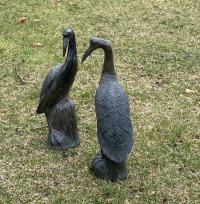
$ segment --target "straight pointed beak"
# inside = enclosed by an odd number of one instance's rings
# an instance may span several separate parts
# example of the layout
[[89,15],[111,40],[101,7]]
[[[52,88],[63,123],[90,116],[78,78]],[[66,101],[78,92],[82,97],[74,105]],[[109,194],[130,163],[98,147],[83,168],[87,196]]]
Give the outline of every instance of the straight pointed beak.
[[66,52],[69,42],[69,38],[65,37],[63,37],[63,58],[65,56]]
[[91,47],[89,47],[84,54],[81,61],[82,64],[85,60],[85,58],[86,60],[89,55],[90,57],[90,55],[94,49]]

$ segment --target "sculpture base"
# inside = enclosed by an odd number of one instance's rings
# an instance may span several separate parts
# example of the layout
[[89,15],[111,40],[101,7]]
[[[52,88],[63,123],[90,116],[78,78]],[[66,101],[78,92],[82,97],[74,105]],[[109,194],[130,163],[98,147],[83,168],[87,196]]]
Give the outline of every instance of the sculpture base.
[[48,143],[50,148],[57,149],[66,149],[73,148],[79,146],[80,142],[76,120],[75,107],[74,103],[66,98],[64,98],[52,107],[48,109],[45,113],[47,120],[49,129],[48,138]]
[[121,163],[117,163],[112,161],[105,156],[100,150],[92,161],[91,168],[94,174],[98,177],[105,180],[115,181],[119,181],[126,180],[127,176],[126,168],[126,164],[125,161]]

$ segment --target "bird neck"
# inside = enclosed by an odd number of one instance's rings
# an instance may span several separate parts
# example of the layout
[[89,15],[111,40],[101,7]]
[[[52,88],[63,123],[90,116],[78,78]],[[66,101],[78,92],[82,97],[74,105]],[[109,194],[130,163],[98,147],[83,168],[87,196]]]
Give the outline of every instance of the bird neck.
[[67,97],[68,95],[75,78],[77,71],[78,62],[77,61],[77,54],[76,43],[74,40],[74,42],[69,44],[67,54],[67,56],[62,68],[62,72],[61,70],[59,79],[61,84],[63,84],[67,83]]
[[77,61],[77,55],[76,42],[75,37],[73,40],[69,42],[69,44],[67,52],[67,56],[64,63],[63,69],[63,73],[66,77],[68,74],[69,71],[70,73],[69,67],[71,67],[71,64],[75,62],[73,61]]
[[108,46],[103,46],[102,48],[104,51],[104,60],[102,72],[102,75],[107,73],[108,74],[116,75],[114,68],[113,54],[112,49],[110,45],[106,45]]
[[73,60],[75,56],[76,58],[77,56],[76,42],[75,39],[73,41],[69,43],[67,55],[65,62],[66,65],[68,63],[66,62]]

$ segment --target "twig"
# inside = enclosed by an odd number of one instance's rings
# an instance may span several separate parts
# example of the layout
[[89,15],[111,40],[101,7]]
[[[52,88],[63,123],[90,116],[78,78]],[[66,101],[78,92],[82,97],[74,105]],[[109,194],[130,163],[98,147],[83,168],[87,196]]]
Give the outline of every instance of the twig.
[[43,126],[33,127],[31,130],[35,131],[33,130],[39,130],[45,128],[49,127],[47,126],[49,125],[47,125]]
[[22,84],[27,84],[27,82],[20,76],[18,68],[16,66],[16,71],[18,78]]
[[25,61],[23,60],[15,66],[15,70],[18,78],[22,84],[27,84],[27,83],[21,76],[19,70],[19,65],[20,65]]

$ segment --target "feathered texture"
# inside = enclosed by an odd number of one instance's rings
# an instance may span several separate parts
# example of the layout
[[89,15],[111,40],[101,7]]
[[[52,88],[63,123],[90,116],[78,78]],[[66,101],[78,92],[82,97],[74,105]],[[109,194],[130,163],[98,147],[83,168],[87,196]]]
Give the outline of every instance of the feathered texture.
[[107,158],[114,162],[119,163],[125,161],[132,148],[133,144],[133,131],[132,124],[130,118],[130,112],[128,99],[123,89],[119,83],[117,79],[116,74],[114,67],[113,54],[111,44],[107,41],[100,38],[92,37],[90,40],[90,45],[84,54],[82,58],[82,62],[95,50],[101,48],[104,52],[104,61],[99,86],[96,92],[95,107],[96,111],[97,123],[97,132],[98,138],[102,152]]
[[57,95],[55,95],[51,96],[56,98],[54,99],[55,98],[51,98],[54,100],[48,100],[46,105],[45,102],[45,100],[50,89],[56,76],[57,76],[59,72],[60,73],[63,66],[63,64],[59,64],[57,65],[53,68],[50,70],[45,79],[43,83],[42,88],[40,94],[40,100],[39,104],[37,108],[37,112],[38,114],[43,113],[44,113],[44,111],[45,105],[51,106],[51,105],[55,104],[57,100],[58,100]]
[[43,83],[40,95],[40,100],[39,104],[37,108],[37,114],[45,113],[49,128],[48,141],[50,147],[59,149],[66,148],[64,149],[72,148],[78,146],[80,142],[79,138],[77,125],[75,111],[75,105],[67,98],[76,76],[78,65],[75,34],[72,29],[67,28],[63,32],[63,55],[65,55],[67,49],[67,56],[63,64],[59,64],[52,69],[47,75]]
[[98,139],[103,153],[111,160],[118,163],[122,162],[126,159],[132,148],[133,144],[133,131],[130,116],[129,104],[128,99],[123,89],[117,80],[115,75],[108,74],[104,74],[101,79],[101,81],[96,93],[96,98],[95,102],[97,122],[97,129]]
[[79,138],[77,124],[75,110],[75,106],[73,102],[65,98],[60,101],[60,102],[53,106],[51,110],[47,114],[47,118],[49,129],[48,144],[49,142],[50,147],[57,148],[72,148],[77,146],[81,143]]
[[[64,35],[66,35],[63,40],[63,42],[66,42],[66,39],[69,39],[67,55],[65,62],[63,64],[59,64],[52,69],[47,75],[43,83],[42,89],[40,95],[40,100],[39,104],[37,108],[37,112],[38,114],[43,113],[47,110],[44,110],[50,108],[54,105],[69,94],[71,87],[72,86],[77,72],[78,66],[76,43],[75,35],[72,29],[67,29],[63,30],[65,31]],[[66,50],[66,47],[63,48]]]

